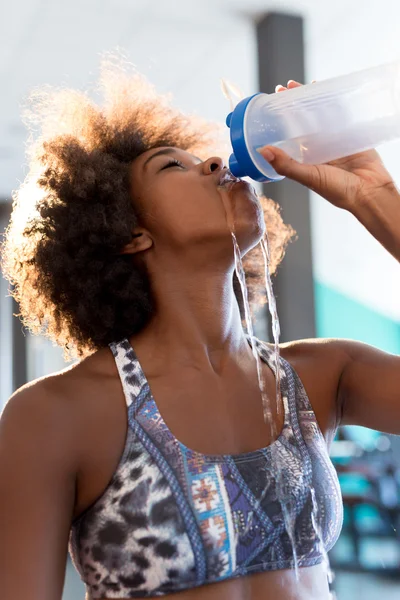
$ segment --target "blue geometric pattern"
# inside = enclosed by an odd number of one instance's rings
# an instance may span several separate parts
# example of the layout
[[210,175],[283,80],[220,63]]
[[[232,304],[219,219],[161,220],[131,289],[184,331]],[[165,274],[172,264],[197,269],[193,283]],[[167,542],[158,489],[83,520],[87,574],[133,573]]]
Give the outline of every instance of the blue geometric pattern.
[[[236,455],[205,455],[187,447],[174,437],[161,415],[144,373],[129,340],[125,339],[110,345],[120,376],[127,404],[128,433],[124,452],[111,482],[101,497],[71,525],[70,554],[92,598],[126,598],[159,596],[257,572],[294,568],[296,559],[299,567],[319,564],[338,538],[342,522],[342,502],[338,480],[315,416],[301,380],[288,362],[280,357],[279,368],[284,415],[283,430],[271,445],[255,451]],[[256,348],[261,358],[275,372],[274,353],[272,347],[256,339]],[[319,511],[313,515],[313,493]]]

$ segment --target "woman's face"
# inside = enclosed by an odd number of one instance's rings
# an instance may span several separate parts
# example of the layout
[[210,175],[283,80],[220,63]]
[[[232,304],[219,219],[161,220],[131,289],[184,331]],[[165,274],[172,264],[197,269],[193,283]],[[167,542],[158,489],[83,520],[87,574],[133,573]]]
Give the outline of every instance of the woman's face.
[[194,252],[201,253],[206,257],[229,253],[232,258],[232,240],[230,223],[234,223],[234,230],[242,255],[256,245],[262,237],[265,227],[263,212],[255,191],[249,183],[243,181],[221,188],[221,177],[227,170],[220,157],[212,157],[204,162],[182,149],[167,147],[158,147],[142,153],[132,164],[132,194],[139,216],[139,222],[158,249],[181,252],[188,256]]

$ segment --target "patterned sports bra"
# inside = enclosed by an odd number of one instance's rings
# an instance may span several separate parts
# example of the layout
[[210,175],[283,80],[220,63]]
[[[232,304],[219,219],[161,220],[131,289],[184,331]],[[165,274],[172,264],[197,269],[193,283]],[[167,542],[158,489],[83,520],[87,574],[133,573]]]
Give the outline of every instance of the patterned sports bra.
[[[127,338],[110,345],[122,383],[127,405],[128,428],[125,447],[116,471],[103,494],[72,523],[69,544],[70,555],[86,587],[89,598],[134,598],[157,597],[211,583],[259,572],[294,568],[295,553],[299,568],[319,564],[338,538],[343,516],[341,495],[337,477],[327,452],[326,444],[303,386],[297,374],[288,362],[280,357],[281,390],[285,414],[283,431],[269,447],[234,455],[204,455],[185,446],[175,438],[161,416],[137,357]],[[268,345],[256,339],[255,343],[260,356],[275,373],[275,355]],[[278,485],[284,487],[293,526],[289,536],[285,526],[284,509],[277,496]],[[280,469],[273,469],[271,454],[279,458]],[[317,507],[315,519],[312,514],[313,505]],[[294,552],[290,538],[294,541]]]

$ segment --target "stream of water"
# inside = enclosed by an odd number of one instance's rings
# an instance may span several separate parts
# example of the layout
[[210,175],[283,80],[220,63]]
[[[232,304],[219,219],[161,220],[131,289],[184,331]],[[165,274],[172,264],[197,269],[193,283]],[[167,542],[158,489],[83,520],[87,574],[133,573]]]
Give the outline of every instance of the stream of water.
[[[276,423],[270,401],[265,391],[265,382],[261,371],[259,354],[256,347],[245,279],[245,274],[239,248],[234,231],[231,232],[233,241],[235,260],[235,271],[240,282],[243,298],[247,331],[250,337],[253,354],[256,360],[259,385],[261,394],[265,422],[270,425],[271,439],[271,469],[274,474],[277,487],[277,496],[281,506],[284,517],[286,530],[291,542],[295,572],[298,580],[298,560],[295,542],[295,516],[290,497],[287,492],[288,486],[284,476],[285,470],[277,444],[273,443],[277,436]],[[269,270],[270,256],[267,233],[264,238],[260,241],[263,253],[265,272],[265,280],[269,311],[271,315],[272,329],[274,341],[274,352],[276,391],[276,411],[278,415],[281,409],[280,373],[279,364],[279,343],[280,329],[276,306]],[[250,513],[250,517],[246,527],[246,533],[251,525],[254,513]],[[258,506],[263,499],[265,491],[258,500]]]
[[[266,387],[262,372],[261,361],[256,345],[252,322],[247,290],[245,274],[242,261],[240,248],[235,233],[235,223],[229,206],[225,206],[228,226],[232,236],[236,274],[240,284],[243,300],[247,332],[249,336],[253,355],[256,361],[258,379],[265,422],[270,425],[271,439],[271,463],[269,467],[274,475],[276,483],[277,496],[283,512],[286,530],[292,546],[293,562],[297,581],[299,581],[299,560],[296,549],[296,520],[295,507],[290,492],[290,482],[286,481],[285,476],[286,471],[282,456],[279,452],[279,444],[272,443],[277,438],[276,423],[278,419],[274,418],[271,403],[266,392]],[[280,336],[280,326],[270,273],[270,251],[267,230],[260,242],[264,260],[265,278],[265,287],[271,320],[271,327],[274,344],[274,359],[276,387],[276,412],[279,417],[283,408],[281,395],[280,358],[279,340]],[[328,556],[324,546],[322,534],[319,524],[318,515],[318,507],[315,495],[315,490],[311,486],[311,516],[313,528],[317,535],[328,582],[331,583],[332,579]],[[223,79],[221,83],[223,93],[230,103],[231,112],[235,107],[235,97],[238,102],[244,95],[235,86]],[[243,536],[249,531],[253,520],[254,511],[249,514]],[[268,489],[264,489],[257,501],[258,508]],[[328,596],[333,600],[333,595]]]
[[[262,369],[262,362],[256,345],[247,290],[245,272],[242,261],[240,248],[235,233],[234,221],[230,208],[226,205],[227,223],[232,236],[236,274],[239,282],[242,294],[247,332],[250,340],[253,355],[256,361],[258,380],[261,396],[264,419],[270,428],[271,436],[271,464],[267,467],[274,475],[276,485],[277,495],[284,517],[286,531],[292,545],[293,564],[297,581],[300,582],[299,571],[299,560],[296,549],[296,516],[294,500],[290,492],[290,482],[287,481],[284,460],[279,450],[279,444],[273,443],[277,439],[276,415],[281,415],[283,403],[281,396],[280,353],[279,345],[280,327],[275,298],[270,273],[270,251],[267,232],[265,232],[264,237],[260,242],[264,260],[265,280],[265,286],[271,318],[271,327],[274,343],[274,366],[276,386],[276,410],[272,410],[272,400],[268,397]],[[313,527],[317,535],[324,566],[328,581],[331,582],[331,573],[327,553],[324,547],[322,533],[320,529],[318,517],[318,508],[315,496],[315,490],[311,487],[311,516]],[[244,532],[240,535],[246,535],[250,529],[254,518],[254,510],[249,513]],[[258,496],[256,508],[261,504],[267,492],[267,488]]]
[[[271,436],[271,469],[274,474],[277,487],[277,496],[283,512],[285,523],[285,527],[291,543],[293,556],[293,562],[297,580],[299,581],[299,559],[297,555],[295,538],[296,532],[296,516],[294,503],[289,491],[289,483],[285,477],[286,469],[282,463],[283,459],[279,451],[279,445],[272,443],[277,437],[276,427],[270,400],[265,391],[265,383],[262,373],[259,354],[257,350],[253,328],[243,265],[239,246],[233,229],[231,233],[233,242],[235,261],[235,269],[241,288],[245,312],[246,325],[257,367],[257,371],[265,422],[270,424]],[[267,232],[260,242],[264,259],[265,273],[265,283],[269,309],[271,316],[271,327],[274,340],[274,354],[276,389],[276,411],[278,415],[282,406],[280,378],[280,354],[279,347],[280,327],[270,274],[270,255]],[[329,584],[332,580],[332,574],[330,569],[328,556],[324,546],[322,534],[319,524],[318,515],[318,507],[315,495],[315,491],[312,486],[310,491],[312,503],[312,512],[311,516],[313,527],[318,537],[319,549],[323,557],[323,562]],[[245,533],[250,529],[254,513],[251,513],[246,525]],[[264,490],[258,499],[257,506],[261,503],[267,490]]]

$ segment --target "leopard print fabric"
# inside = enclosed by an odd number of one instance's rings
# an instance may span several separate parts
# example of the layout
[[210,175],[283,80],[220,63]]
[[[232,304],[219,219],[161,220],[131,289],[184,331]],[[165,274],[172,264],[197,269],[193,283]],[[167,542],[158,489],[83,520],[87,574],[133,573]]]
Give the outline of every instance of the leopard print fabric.
[[[279,363],[282,396],[285,412],[284,428],[276,441],[266,448],[237,455],[204,455],[185,446],[175,438],[162,418],[134,350],[127,339],[110,345],[121,378],[127,405],[128,430],[123,454],[111,481],[99,499],[72,523],[69,546],[71,557],[87,589],[89,598],[133,598],[155,597],[255,572],[294,568],[296,556],[297,566],[311,566],[320,563],[339,535],[342,522],[342,504],[338,480],[303,385],[291,365],[281,358]],[[275,371],[274,355],[269,346],[256,339],[256,346],[261,358]]]

